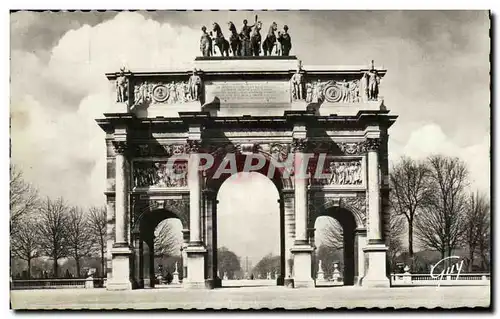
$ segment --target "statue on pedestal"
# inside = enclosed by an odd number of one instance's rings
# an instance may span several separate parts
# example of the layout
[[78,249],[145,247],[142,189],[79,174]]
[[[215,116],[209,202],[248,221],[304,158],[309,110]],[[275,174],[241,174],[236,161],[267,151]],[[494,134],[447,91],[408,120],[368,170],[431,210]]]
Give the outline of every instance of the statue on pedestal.
[[290,52],[292,46],[291,42],[291,38],[288,32],[288,26],[284,24],[283,31],[284,32],[278,31],[278,39],[277,39],[279,43],[281,48],[280,47],[281,55],[284,56],[288,56]]
[[126,102],[128,99],[128,87],[129,83],[127,78],[125,74],[125,68],[121,68],[119,74],[116,79],[116,83],[117,97],[116,102],[121,103]]
[[323,261],[319,260],[318,267],[317,280],[319,281],[323,281],[325,280],[324,276],[324,272],[322,268],[322,262]]
[[365,91],[367,95],[367,99],[372,101],[376,101],[378,98],[380,80],[380,76],[379,76],[377,71],[374,66],[374,62],[372,59],[371,63],[371,67],[369,71],[365,72],[363,79],[365,86]]
[[338,268],[338,263],[334,263],[334,268],[332,276],[332,280],[335,282],[337,282],[339,280],[340,276],[340,272]]
[[178,262],[175,262],[175,269],[173,273],[172,285],[173,284],[180,284],[179,278],[178,267]]
[[303,92],[303,76],[300,64],[299,63],[296,73],[292,76],[291,80],[292,86],[292,96],[294,100],[301,100],[305,98]]
[[201,78],[197,73],[197,69],[193,69],[193,72],[188,82],[189,91],[189,95],[191,100],[195,101],[199,100],[200,96],[201,86],[202,83]]
[[205,26],[204,25],[201,29],[202,31],[202,35],[200,41],[200,49],[202,53],[202,56],[211,56],[212,54],[212,40],[210,36],[206,31],[207,30]]

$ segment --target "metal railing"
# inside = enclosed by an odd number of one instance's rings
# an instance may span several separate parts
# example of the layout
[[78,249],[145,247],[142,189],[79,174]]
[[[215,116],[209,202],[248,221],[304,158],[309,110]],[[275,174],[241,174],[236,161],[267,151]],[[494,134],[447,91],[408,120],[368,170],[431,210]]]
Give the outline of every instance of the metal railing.
[[429,285],[448,285],[458,286],[463,285],[489,285],[491,277],[490,273],[460,273],[457,277],[457,274],[443,274],[442,279],[440,273],[434,274],[422,274],[400,273],[398,274],[391,274],[391,284],[394,285],[410,286]]
[[11,280],[11,289],[15,290],[22,289],[51,289],[74,288],[100,288],[105,287],[106,278],[94,278],[91,277],[87,278],[61,279],[41,279],[19,280]]

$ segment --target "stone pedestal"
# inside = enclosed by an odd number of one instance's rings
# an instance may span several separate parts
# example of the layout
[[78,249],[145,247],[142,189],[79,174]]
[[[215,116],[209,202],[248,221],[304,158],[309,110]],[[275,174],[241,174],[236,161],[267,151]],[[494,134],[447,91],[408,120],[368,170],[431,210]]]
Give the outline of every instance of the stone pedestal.
[[294,255],[294,288],[306,288],[315,287],[314,282],[311,276],[311,255],[313,248],[308,245],[297,245],[292,248],[292,252]]
[[332,281],[337,282],[339,281],[340,277],[341,277],[340,272],[338,268],[338,264],[336,263],[334,263],[334,268],[332,276]]
[[386,275],[386,257],[387,247],[383,244],[370,244],[363,249],[368,258],[368,268],[365,276],[362,280],[362,287],[390,287],[390,281]]
[[113,270],[112,277],[108,280],[106,290],[132,290],[132,283],[130,279],[130,259],[132,252],[129,247],[114,247],[112,250],[112,264]]
[[316,281],[319,282],[323,282],[325,281],[323,268],[322,265],[322,261],[320,260],[319,259],[318,270],[316,277]]
[[182,282],[185,288],[197,288],[199,289],[206,288],[205,279],[205,256],[207,251],[204,247],[200,246],[188,246],[186,249],[188,268],[188,278]]
[[180,283],[179,279],[179,275],[178,271],[176,271],[173,273],[173,277],[172,282],[171,284],[175,285],[179,285]]
[[412,284],[411,275],[409,271],[411,269],[407,266],[404,267],[403,279],[403,283],[406,284]]

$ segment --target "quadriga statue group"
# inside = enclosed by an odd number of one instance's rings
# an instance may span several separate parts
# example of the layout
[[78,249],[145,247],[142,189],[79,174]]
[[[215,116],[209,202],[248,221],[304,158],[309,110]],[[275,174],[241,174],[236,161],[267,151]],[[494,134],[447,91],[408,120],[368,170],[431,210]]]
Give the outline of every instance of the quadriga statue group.
[[254,24],[249,26],[246,18],[239,34],[233,22],[228,22],[228,28],[230,35],[228,41],[224,36],[221,26],[217,23],[213,23],[212,27],[212,31],[208,32],[205,26],[202,27],[202,34],[200,42],[200,49],[203,56],[214,56],[218,54],[221,56],[228,56],[232,53],[232,56],[260,56],[262,51],[264,56],[271,55],[275,55],[288,56],[292,47],[291,38],[288,32],[288,26],[284,25],[282,31],[278,31],[278,25],[274,22],[271,24],[263,42],[261,34],[262,24],[259,20],[256,14]]

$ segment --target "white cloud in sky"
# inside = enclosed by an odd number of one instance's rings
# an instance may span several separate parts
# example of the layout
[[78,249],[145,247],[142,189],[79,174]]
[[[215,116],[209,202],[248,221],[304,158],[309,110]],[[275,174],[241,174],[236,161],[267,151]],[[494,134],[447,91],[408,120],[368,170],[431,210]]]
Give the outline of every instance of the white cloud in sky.
[[393,163],[397,163],[399,157],[403,155],[418,159],[423,159],[428,156],[434,154],[440,154],[459,157],[466,163],[469,170],[469,178],[473,189],[477,188],[489,194],[490,180],[490,159],[488,155],[490,148],[490,136],[486,135],[475,144],[463,147],[456,144],[447,136],[443,132],[440,126],[434,123],[421,126],[412,132],[404,146],[397,142],[397,136],[391,136],[389,143],[389,158]]
[[[196,41],[185,40],[199,36],[199,32],[185,27],[173,27],[167,23],[161,24],[136,13],[122,12],[113,19],[92,27],[88,25],[67,32],[50,52],[48,63],[44,63],[35,54],[18,51],[12,52],[12,80],[11,87],[12,141],[13,161],[22,167],[27,178],[39,187],[42,194],[50,196],[62,196],[72,204],[87,206],[103,204],[105,184],[105,157],[104,134],[94,121],[110,109],[109,83],[103,74],[117,70],[125,64],[131,70],[181,67],[192,62],[198,49]],[[185,53],[192,52],[194,56]]]

